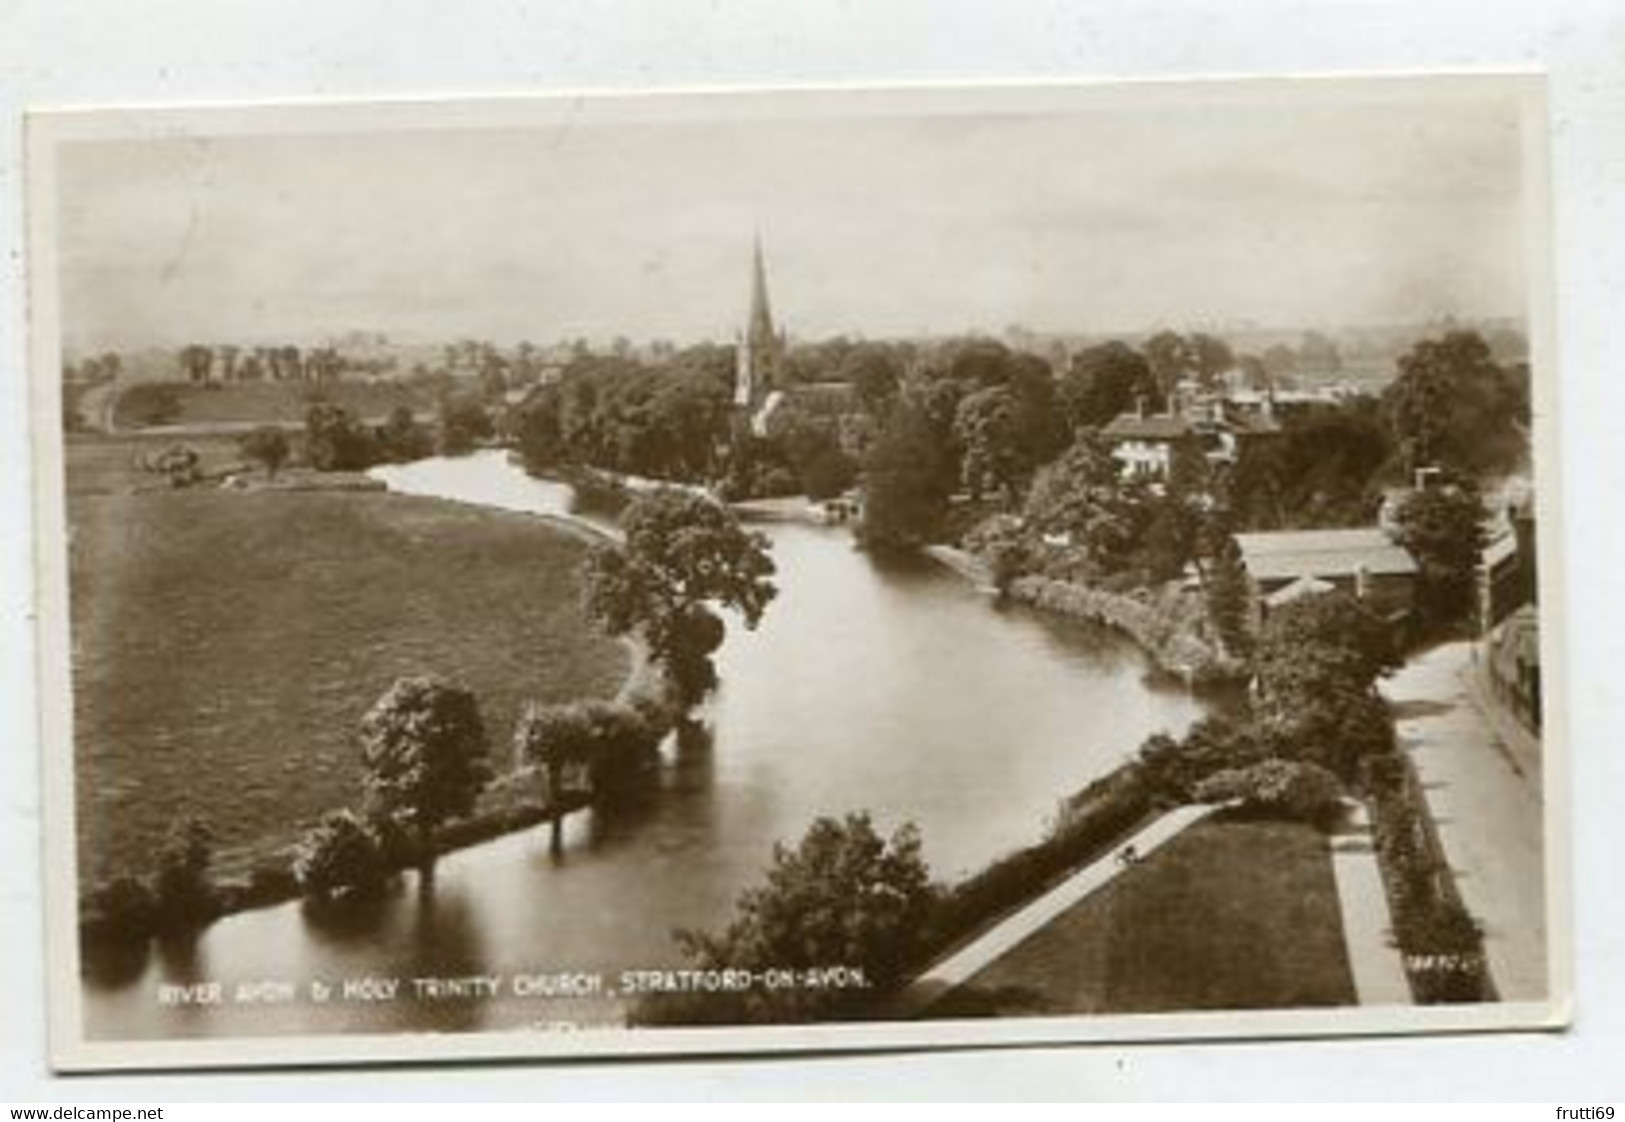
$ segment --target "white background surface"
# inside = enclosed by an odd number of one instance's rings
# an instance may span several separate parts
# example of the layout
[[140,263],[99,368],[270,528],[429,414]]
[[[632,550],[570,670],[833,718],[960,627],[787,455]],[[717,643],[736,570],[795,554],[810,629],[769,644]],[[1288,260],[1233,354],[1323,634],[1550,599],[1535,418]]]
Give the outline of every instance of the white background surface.
[[[1525,1098],[1573,1104],[1625,1098],[1625,831],[1618,808],[1625,791],[1625,700],[1615,686],[1625,661],[1625,597],[1615,596],[1625,552],[1612,500],[1625,493],[1625,364],[1619,361],[1625,281],[1625,3],[1329,0],[1312,4],[1284,0],[1051,2],[976,0],[745,3],[735,0],[539,3],[438,0],[0,0],[0,571],[0,1101],[618,1097],[790,1097]],[[1571,712],[1578,1015],[1568,1034],[1326,1042],[1034,1049],[785,1060],[511,1065],[386,1071],[52,1078],[46,1070],[39,886],[38,750],[33,724],[29,488],[23,349],[20,115],[25,106],[526,92],[551,89],[943,80],[1381,71],[1540,65],[1551,73],[1567,582],[1573,614],[1568,626],[1569,696],[1549,699]]]

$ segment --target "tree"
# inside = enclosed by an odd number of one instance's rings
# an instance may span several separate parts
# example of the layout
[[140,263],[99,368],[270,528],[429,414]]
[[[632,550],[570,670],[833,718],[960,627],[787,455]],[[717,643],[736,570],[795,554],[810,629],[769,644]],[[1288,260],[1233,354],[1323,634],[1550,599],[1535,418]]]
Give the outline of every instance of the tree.
[[996,385],[978,390],[963,399],[956,414],[954,435],[963,452],[962,468],[964,483],[974,497],[979,497],[986,491],[1002,491],[1007,500],[1013,500],[1030,470],[1029,454],[1023,444],[1016,396],[1008,386]]
[[1333,688],[1312,694],[1294,693],[1287,699],[1272,697],[1263,708],[1262,736],[1273,756],[1312,762],[1350,781],[1359,779],[1364,762],[1391,753],[1395,745],[1392,718],[1385,700],[1373,690],[1357,692],[1344,688]]
[[1001,491],[1008,503],[1017,501],[1031,479],[1034,471],[1061,451],[1070,440],[1070,432],[1056,402],[1055,384],[1046,363],[1029,355],[1006,356],[1002,366],[1005,381],[989,384],[992,369],[985,358],[977,362],[979,387],[958,402],[952,433],[962,452],[962,479],[974,497],[988,491]]
[[1299,362],[1306,369],[1322,375],[1335,375],[1342,370],[1342,359],[1338,347],[1329,337],[1318,331],[1309,331],[1304,334],[1298,350]]
[[1200,517],[1196,509],[1182,497],[1176,494],[1146,498],[1149,516],[1140,539],[1139,556],[1149,579],[1155,582],[1171,581],[1182,576],[1188,564],[1197,557],[1197,546],[1200,528]]
[[375,824],[347,809],[328,813],[319,824],[308,831],[297,845],[292,865],[295,880],[307,896],[319,901],[370,894],[383,885],[392,872],[384,843]]
[[403,404],[394,407],[383,425],[378,429],[376,441],[379,453],[388,461],[396,463],[406,463],[429,456],[433,450],[433,440],[426,427],[418,423],[410,406]]
[[1377,404],[1370,398],[1356,398],[1342,405],[1317,407],[1306,414],[1287,419],[1278,437],[1245,445],[1229,477],[1229,503],[1236,524],[1243,529],[1262,529],[1369,525],[1380,501],[1380,482],[1392,456],[1393,445]]
[[213,918],[218,910],[218,903],[208,872],[212,856],[213,834],[207,824],[195,817],[185,817],[172,827],[158,851],[153,882],[153,895],[158,925],[163,928],[182,929],[198,926]]
[[548,386],[531,393],[521,405],[517,425],[516,440],[526,470],[534,474],[558,467],[566,461],[570,452],[563,433],[561,398],[556,387]]
[[732,511],[710,499],[675,490],[659,490],[638,497],[623,515],[624,544],[599,546],[589,555],[583,571],[586,612],[614,636],[637,631],[648,645],[651,655],[681,688],[684,702],[695,703],[713,677],[708,656],[720,644],[724,626],[707,605],[718,604],[739,611],[747,628],[755,628],[777,591],[771,580],[774,567],[765,536],[743,529]]
[[398,678],[362,718],[360,736],[368,811],[398,821],[415,836],[421,884],[426,889],[431,883],[436,858],[433,831],[446,820],[467,815],[492,774],[487,761],[487,737],[473,693],[431,677]]
[[1529,407],[1526,373],[1501,367],[1493,360],[1489,347],[1476,332],[1454,331],[1439,339],[1421,341],[1399,359],[1399,375],[1384,391],[1383,404],[1408,470],[1428,466],[1440,466],[1460,475],[1477,477],[1516,469],[1527,458]]
[[1300,361],[1298,354],[1292,347],[1281,343],[1276,343],[1266,348],[1261,359],[1270,387],[1282,388],[1295,376],[1299,369]]
[[213,349],[205,345],[197,344],[190,344],[181,348],[179,355],[179,363],[188,381],[207,385],[211,380],[214,357]]
[[1223,340],[1205,333],[1196,333],[1189,339],[1189,351],[1191,366],[1201,386],[1210,389],[1217,385],[1221,375],[1236,365],[1234,354],[1228,344]]
[[1225,534],[1209,565],[1204,591],[1208,618],[1224,650],[1234,657],[1245,658],[1250,656],[1254,639],[1249,619],[1251,596],[1247,577],[1239,548],[1231,535]]
[[1401,665],[1390,628],[1360,600],[1339,590],[1301,597],[1272,611],[1262,631],[1256,662],[1260,688],[1266,698],[1278,697],[1287,703],[1340,690],[1355,693],[1369,692],[1377,679]]
[[464,455],[472,451],[481,440],[489,439],[494,433],[494,425],[488,412],[479,398],[470,396],[448,396],[440,402],[439,448],[442,454],[451,456]]
[[1162,400],[1158,385],[1144,356],[1123,342],[1115,341],[1085,349],[1074,356],[1059,384],[1059,394],[1074,429],[1104,427],[1118,416],[1134,409],[1142,403],[1149,409],[1161,409]]
[[1175,332],[1163,330],[1150,337],[1144,345],[1144,354],[1161,396],[1166,400],[1170,396],[1177,383],[1194,368],[1195,358],[1189,341]]
[[[542,768],[546,778],[546,794],[551,820],[551,850],[562,850],[562,822],[574,799],[584,793],[595,799],[613,792],[616,784],[646,768],[668,728],[666,715],[657,704],[643,709],[623,702],[592,699],[553,706],[527,704],[513,734],[516,759],[529,766]],[[584,775],[589,783],[585,792],[580,789],[579,779]]]
[[804,495],[815,501],[832,498],[844,492],[856,480],[857,466],[843,451],[829,423],[803,417],[795,419],[779,439],[786,458],[799,479]]
[[268,424],[245,435],[240,442],[240,448],[244,456],[263,464],[268,478],[274,480],[277,472],[290,455],[290,446],[286,435],[280,427]]
[[867,813],[856,813],[841,819],[817,818],[797,846],[776,845],[765,882],[740,894],[733,921],[721,933],[681,932],[678,937],[686,957],[700,970],[799,971],[839,966],[861,972],[860,983],[843,987],[753,987],[744,991],[703,995],[703,1000],[666,1000],[643,1004],[636,1015],[642,1021],[676,1023],[807,1022],[859,1015],[876,994],[900,984],[915,960],[926,921],[935,900],[917,829],[906,824],[885,839],[876,831]]
[[844,358],[838,372],[839,379],[850,383],[860,403],[874,418],[883,419],[898,395],[902,378],[900,366],[890,349],[877,344],[857,344]]
[[1108,445],[1094,432],[1085,430],[1062,456],[1044,467],[1035,478],[1024,506],[1025,523],[1039,534],[1068,537],[1103,574],[1118,571],[1127,566],[1144,533],[1149,514],[1144,487],[1122,478],[1121,467]]
[[1400,504],[1396,516],[1399,527],[1398,540],[1419,562],[1422,612],[1431,623],[1446,624],[1459,620],[1471,610],[1477,569],[1486,540],[1483,503],[1475,486],[1454,484],[1411,492]]
[[931,539],[941,524],[958,470],[948,438],[919,404],[905,396],[896,406],[864,458],[864,495],[859,537],[866,547],[877,549],[912,549]]
[[355,422],[349,413],[341,407],[318,400],[307,408],[305,431],[307,462],[318,471],[362,471],[374,464],[377,450],[370,433]]

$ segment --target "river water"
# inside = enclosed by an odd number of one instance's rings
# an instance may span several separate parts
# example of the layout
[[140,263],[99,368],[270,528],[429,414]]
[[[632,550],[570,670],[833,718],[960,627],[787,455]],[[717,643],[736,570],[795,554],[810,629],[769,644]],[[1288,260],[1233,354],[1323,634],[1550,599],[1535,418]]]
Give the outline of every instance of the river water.
[[[740,890],[758,881],[776,841],[798,839],[815,817],[867,809],[885,831],[910,820],[921,829],[934,875],[952,879],[1040,836],[1060,797],[1112,768],[1156,730],[1181,731],[1203,712],[1201,701],[1154,676],[1141,652],[1115,632],[1002,607],[933,561],[880,562],[854,549],[845,530],[779,522],[759,527],[771,542],[780,592],[757,631],[733,624],[717,659],[722,686],[704,713],[708,736],[665,748],[657,789],[631,807],[572,815],[562,856],[550,856],[545,828],[502,838],[443,858],[432,898],[407,888],[360,914],[317,920],[295,903],[227,917],[185,945],[168,945],[118,971],[87,973],[83,1004],[87,1036],[104,1039],[340,1032],[503,1030],[562,1022],[617,1023],[625,1010],[611,991],[621,970],[681,965],[672,929],[722,927]],[[430,461],[380,471],[393,490],[540,513],[561,513],[570,499],[566,486],[528,478],[498,451]],[[500,996],[431,996],[411,979],[499,976]],[[220,1003],[165,1003],[163,985],[222,982]],[[544,997],[564,970],[603,979],[603,993]],[[256,1001],[236,1001],[239,983],[293,982],[293,995],[267,987]],[[311,982],[332,984],[332,1000],[313,1001]],[[482,994],[485,983],[471,982],[462,993]]]

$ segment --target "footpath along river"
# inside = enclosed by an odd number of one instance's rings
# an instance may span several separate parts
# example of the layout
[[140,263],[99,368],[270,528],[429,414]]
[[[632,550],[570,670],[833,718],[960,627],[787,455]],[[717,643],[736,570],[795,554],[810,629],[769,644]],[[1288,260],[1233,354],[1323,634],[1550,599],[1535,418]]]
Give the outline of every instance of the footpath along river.
[[[296,1033],[510,1030],[532,1025],[617,1023],[624,1018],[623,972],[681,968],[672,929],[722,927],[740,891],[759,880],[775,842],[798,840],[815,817],[867,809],[886,832],[907,820],[919,826],[934,876],[953,879],[1039,837],[1061,798],[1124,760],[1152,731],[1180,732],[1205,711],[1202,701],[1156,676],[1131,642],[1106,629],[996,605],[935,561],[880,562],[855,549],[846,530],[779,522],[759,527],[771,542],[780,594],[754,633],[733,625],[717,660],[722,686],[704,713],[710,743],[665,747],[658,791],[637,807],[571,816],[562,858],[549,857],[545,827],[453,853],[441,861],[434,896],[423,902],[409,887],[349,922],[314,921],[296,903],[234,915],[208,928],[190,946],[161,948],[135,977],[85,981],[86,1035],[102,1039],[263,1036]],[[537,513],[564,513],[569,489],[529,478],[498,451],[379,470],[392,490]]]

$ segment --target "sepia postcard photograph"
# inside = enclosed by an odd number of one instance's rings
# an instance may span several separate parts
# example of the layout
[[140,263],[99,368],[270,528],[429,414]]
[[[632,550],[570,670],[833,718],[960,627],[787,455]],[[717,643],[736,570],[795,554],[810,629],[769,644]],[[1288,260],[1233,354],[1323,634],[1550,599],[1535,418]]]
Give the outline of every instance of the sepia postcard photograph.
[[1054,85],[973,85],[38,111],[28,117],[28,257],[52,1056],[60,1070],[1303,1036],[1563,1027],[1570,1013],[1556,382],[1544,81],[1536,74],[1481,74]]

